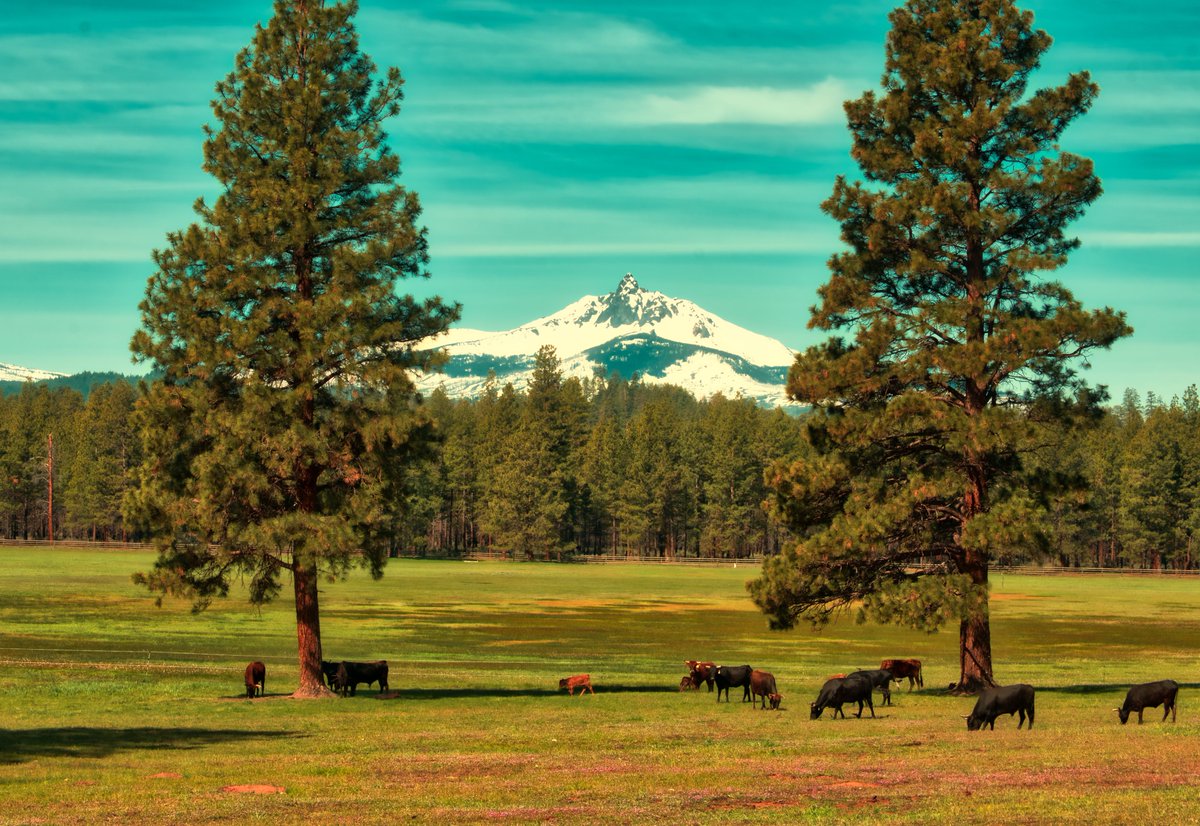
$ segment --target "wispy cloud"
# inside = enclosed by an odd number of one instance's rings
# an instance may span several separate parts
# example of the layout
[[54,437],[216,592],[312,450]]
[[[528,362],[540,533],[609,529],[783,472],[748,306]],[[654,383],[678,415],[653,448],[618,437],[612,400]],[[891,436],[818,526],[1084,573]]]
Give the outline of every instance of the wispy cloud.
[[1080,238],[1085,245],[1097,248],[1145,248],[1154,249],[1170,247],[1200,247],[1200,231],[1180,231],[1176,232],[1166,231],[1105,231],[1092,233],[1081,233]]
[[842,102],[851,95],[846,84],[831,76],[807,88],[740,87],[736,86],[708,86],[672,94],[645,94],[626,116],[630,122],[642,124],[689,124],[693,125],[742,124],[785,125],[831,123],[842,119]]

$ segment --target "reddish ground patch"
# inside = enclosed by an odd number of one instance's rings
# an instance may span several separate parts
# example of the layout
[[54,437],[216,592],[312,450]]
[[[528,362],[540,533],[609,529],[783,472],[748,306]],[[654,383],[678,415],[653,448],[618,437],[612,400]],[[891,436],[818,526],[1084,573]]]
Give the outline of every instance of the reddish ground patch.
[[151,778],[182,779],[182,774],[175,772],[160,772],[147,776]]
[[286,792],[284,787],[265,784],[236,784],[222,787],[222,792],[233,793],[272,794],[281,794]]

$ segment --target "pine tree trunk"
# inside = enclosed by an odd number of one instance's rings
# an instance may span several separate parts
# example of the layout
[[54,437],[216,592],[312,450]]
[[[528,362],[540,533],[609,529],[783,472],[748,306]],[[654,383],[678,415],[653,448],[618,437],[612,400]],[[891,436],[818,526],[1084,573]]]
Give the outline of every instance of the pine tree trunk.
[[293,569],[299,665],[299,686],[292,696],[298,698],[326,697],[332,695],[323,682],[321,668],[322,651],[321,647],[318,596],[318,578],[315,568],[297,561]]
[[[992,668],[989,610],[987,592],[989,563],[987,557],[977,550],[964,550],[964,555],[959,564],[959,570],[970,577],[972,585],[983,590],[984,600],[978,609],[960,621],[960,680],[953,689],[956,693],[973,694],[995,685]],[[968,518],[987,512],[988,477],[983,463],[975,455],[969,454],[967,486],[963,509]]]
[[983,610],[961,621],[960,626],[960,680],[954,689],[956,693],[974,694],[984,689],[995,685],[991,663],[991,649],[989,617],[986,605]]

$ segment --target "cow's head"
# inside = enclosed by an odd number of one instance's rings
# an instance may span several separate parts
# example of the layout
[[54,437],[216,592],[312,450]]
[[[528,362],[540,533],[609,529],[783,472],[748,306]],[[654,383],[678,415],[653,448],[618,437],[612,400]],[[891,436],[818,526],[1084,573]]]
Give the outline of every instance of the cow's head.
[[559,680],[559,688],[562,689],[567,688],[568,684],[568,678],[563,678]]
[[778,710],[782,699],[782,694],[774,693],[767,696],[770,701],[770,705],[772,710]]
[[814,720],[819,718],[823,711],[823,707],[818,705],[818,703],[814,702],[810,704],[810,719]]
[[983,719],[975,717],[973,714],[965,716],[968,730],[973,731],[982,729]]
[[1118,715],[1122,725],[1126,724],[1128,720],[1130,712],[1122,708],[1114,708]]

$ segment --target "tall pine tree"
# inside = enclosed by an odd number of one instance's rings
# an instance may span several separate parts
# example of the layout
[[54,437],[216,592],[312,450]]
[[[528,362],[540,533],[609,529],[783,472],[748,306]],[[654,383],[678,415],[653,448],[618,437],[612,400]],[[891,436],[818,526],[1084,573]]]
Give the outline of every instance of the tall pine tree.
[[168,246],[157,252],[132,350],[162,374],[139,405],[146,454],[138,488],[127,506],[159,539],[160,555],[152,571],[137,578],[156,592],[190,596],[199,606],[227,591],[231,577],[245,576],[256,603],[275,597],[288,574],[294,590],[300,672],[299,696],[322,694],[318,579],[323,575],[341,575],[358,562],[380,577],[408,463],[427,449],[432,431],[417,406],[410,370],[431,368],[431,357],[413,348],[423,338],[444,330],[457,316],[457,308],[434,298],[421,302],[397,293],[398,279],[426,275],[427,249],[417,196],[398,184],[399,160],[389,148],[381,122],[399,112],[403,80],[395,67],[375,81],[375,64],[359,50],[352,3],[326,5],[319,0],[277,0],[272,19],[237,56],[233,72],[217,84],[213,110],[219,125],[205,128],[204,167],[223,187],[215,203],[196,202],[199,222],[168,236]]
[[1072,369],[1072,360],[1130,333],[1121,312],[1085,311],[1066,287],[1044,275],[1063,265],[1078,242],[1063,232],[1102,191],[1091,162],[1057,147],[1064,128],[1088,109],[1099,90],[1085,72],[1071,75],[1063,85],[1027,94],[1027,84],[1052,40],[1009,0],[910,0],[891,14],[881,95],[870,91],[845,105],[856,159],[869,183],[838,180],[823,209],[838,221],[849,249],[834,256],[808,326],[850,334],[800,353],[789,374],[788,395],[817,409],[810,428],[811,452],[773,472],[779,512],[801,539],[792,549],[767,561],[750,591],[775,626],[790,626],[801,617],[819,621],[838,607],[859,604],[865,616],[929,628],[959,620],[962,691],[994,683],[986,590],[990,559],[1007,549],[1039,543],[1044,486],[1021,461],[1046,433],[1037,418],[1063,419],[1096,401]]

